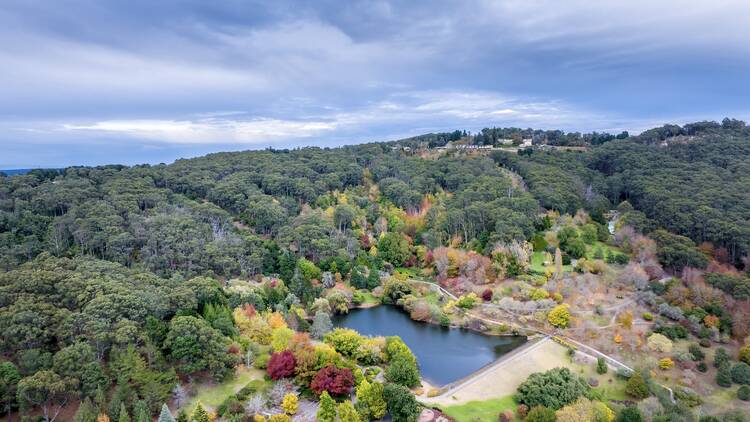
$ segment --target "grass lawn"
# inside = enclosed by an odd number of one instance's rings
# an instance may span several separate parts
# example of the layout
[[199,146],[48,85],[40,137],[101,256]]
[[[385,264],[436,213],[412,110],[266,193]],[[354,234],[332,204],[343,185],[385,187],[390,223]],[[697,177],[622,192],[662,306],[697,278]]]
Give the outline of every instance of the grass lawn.
[[499,398],[482,401],[472,401],[462,405],[448,406],[441,408],[445,413],[454,418],[459,422],[470,422],[479,421],[484,422],[497,421],[499,413],[505,410],[512,410],[515,412],[517,405],[512,396],[507,396]]
[[[537,273],[544,274],[546,269],[544,265],[545,256],[545,252],[541,251],[535,251],[532,255],[530,270]],[[572,265],[563,265],[563,272],[568,272],[572,271]]]
[[363,305],[368,305],[370,306],[380,304],[380,300],[373,295],[370,291],[364,290],[359,290],[359,294],[360,292],[362,294],[364,298]]
[[184,407],[187,413],[191,414],[197,403],[201,402],[205,408],[214,409],[228,397],[241,389],[252,380],[263,380],[264,371],[253,368],[248,369],[243,366],[237,369],[235,377],[220,384],[209,382],[198,385],[195,390],[195,394]]

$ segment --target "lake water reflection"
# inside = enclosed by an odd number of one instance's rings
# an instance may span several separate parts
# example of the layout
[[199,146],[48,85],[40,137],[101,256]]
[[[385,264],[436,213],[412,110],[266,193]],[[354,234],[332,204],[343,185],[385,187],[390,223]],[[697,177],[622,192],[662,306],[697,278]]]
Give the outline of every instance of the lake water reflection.
[[457,380],[477,370],[526,342],[525,337],[506,337],[486,336],[470,330],[443,327],[411,320],[407,314],[393,306],[379,306],[372,308],[351,310],[349,314],[335,317],[333,321],[336,327],[345,327],[353,329],[364,335],[375,336],[400,336],[417,357],[422,375],[429,382],[436,385],[443,385]]

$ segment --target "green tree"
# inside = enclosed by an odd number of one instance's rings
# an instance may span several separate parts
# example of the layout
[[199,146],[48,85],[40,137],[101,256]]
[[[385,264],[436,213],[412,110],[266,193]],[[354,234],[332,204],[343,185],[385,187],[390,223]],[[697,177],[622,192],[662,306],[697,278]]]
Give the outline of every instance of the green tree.
[[336,419],[336,404],[327,391],[323,391],[320,397],[319,403],[320,401],[319,409],[316,415],[317,419],[322,422],[334,422]]
[[421,410],[421,407],[409,389],[403,386],[397,384],[387,383],[384,388],[384,398],[386,402],[388,412],[394,422],[415,422]]
[[419,382],[420,379],[419,370],[417,366],[416,359],[412,356],[402,353],[392,358],[390,364],[386,370],[385,375],[386,380],[390,382],[405,386],[410,388],[416,386]]
[[199,402],[190,417],[191,422],[210,422],[209,416],[207,412],[200,402]]
[[5,361],[7,362],[0,362],[0,403],[5,413],[10,413],[11,410],[16,401],[17,385],[21,378],[16,366],[13,363]]
[[119,411],[119,415],[118,422],[131,422],[131,419],[128,413],[125,403],[121,403]]
[[632,397],[638,399],[644,399],[650,395],[649,389],[643,376],[639,371],[634,371],[628,380],[626,384],[626,393]]
[[323,311],[317,311],[314,316],[313,323],[310,329],[310,333],[312,337],[319,340],[323,338],[328,333],[333,329],[333,325],[329,314]]
[[56,373],[47,370],[45,371],[40,371],[33,375],[20,380],[17,387],[17,398],[19,402],[23,407],[28,408],[41,407],[44,419],[48,422],[55,419],[63,407],[67,402],[71,394],[65,382]]
[[190,316],[177,316],[170,322],[170,330],[165,341],[165,345],[170,351],[170,358],[176,363],[179,370],[184,373],[191,374],[199,371],[208,370],[217,378],[222,378],[229,373],[237,359],[227,353],[227,341],[218,331],[209,326],[207,322],[202,319]]
[[640,412],[637,407],[633,406],[627,406],[618,413],[616,417],[616,422],[642,422],[643,418]]
[[532,374],[522,383],[518,386],[515,398],[518,402],[527,405],[529,408],[540,405],[555,410],[572,403],[589,392],[590,388],[587,382],[582,378],[574,374],[567,368],[556,368],[543,373],[536,373]]
[[360,417],[353,405],[351,401],[347,400],[337,405],[338,417],[338,422],[360,422]]
[[387,233],[378,241],[377,249],[378,257],[398,267],[402,266],[407,261],[411,255],[411,252],[409,242],[399,233],[390,232],[392,233]]
[[97,422],[97,412],[90,398],[87,397],[82,401],[77,410],[74,416],[74,422]]
[[598,374],[604,374],[608,372],[608,366],[605,359],[601,357],[600,356],[597,360],[596,370]]
[[169,409],[166,404],[165,402],[162,406],[160,414],[158,420],[158,422],[176,422]]
[[133,411],[134,415],[134,422],[151,422],[151,417],[149,409],[147,403],[143,400],[136,400],[135,402]]
[[378,420],[383,418],[387,410],[387,405],[384,398],[384,385],[378,382],[369,383],[365,378],[356,389],[357,402],[362,403],[366,408],[368,418],[372,420]]

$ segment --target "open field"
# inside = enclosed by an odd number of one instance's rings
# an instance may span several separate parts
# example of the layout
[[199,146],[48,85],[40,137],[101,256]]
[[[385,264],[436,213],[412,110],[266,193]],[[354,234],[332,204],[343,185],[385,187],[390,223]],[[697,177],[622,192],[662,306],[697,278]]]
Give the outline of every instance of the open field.
[[497,421],[499,413],[505,410],[515,410],[517,405],[511,396],[504,397],[482,401],[472,401],[461,405],[447,406],[442,409],[445,413],[454,418],[459,422],[468,421],[472,421],[486,422]]
[[243,366],[237,369],[235,377],[220,384],[212,383],[204,383],[196,386],[194,394],[183,408],[190,414],[199,402],[209,410],[213,410],[225,400],[229,396],[237,392],[253,380],[263,380],[264,371],[253,368],[247,368]]

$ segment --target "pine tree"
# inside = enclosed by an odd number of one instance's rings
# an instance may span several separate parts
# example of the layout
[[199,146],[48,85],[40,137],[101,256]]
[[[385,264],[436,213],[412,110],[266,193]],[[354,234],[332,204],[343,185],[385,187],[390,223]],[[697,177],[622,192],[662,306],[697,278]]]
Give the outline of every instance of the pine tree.
[[376,268],[371,268],[367,279],[367,288],[370,290],[374,289],[380,285],[381,284],[379,272]]
[[201,403],[198,403],[198,404],[193,412],[191,416],[191,422],[210,422],[210,420],[209,416],[204,407],[203,407]]
[[162,407],[160,415],[158,419],[158,422],[176,422],[165,402]]
[[125,403],[121,403],[119,411],[119,415],[118,422],[131,422],[131,420],[126,408]]
[[183,409],[181,409],[178,413],[177,418],[177,422],[188,422],[189,420],[188,416],[185,410]]
[[360,422],[360,418],[358,413],[352,404],[352,401],[347,400],[339,404],[337,409],[339,418],[338,419],[339,422]]
[[367,407],[367,411],[372,418],[377,420],[383,418],[388,408],[383,396],[384,390],[383,384],[377,382],[369,383],[365,378],[356,389],[357,401]]
[[95,394],[95,401],[94,401],[96,408],[97,414],[105,413],[107,408],[107,399],[106,394],[102,386],[99,386]]
[[74,417],[74,422],[96,422],[97,418],[97,412],[90,398],[85,398],[81,403]]
[[151,422],[151,418],[150,413],[148,406],[144,400],[136,400],[133,410],[134,420],[136,422]]
[[323,391],[323,392],[320,396],[320,402],[319,409],[316,415],[317,419],[322,422],[331,422],[335,421],[336,417],[336,406],[335,402],[331,397],[327,391]]

